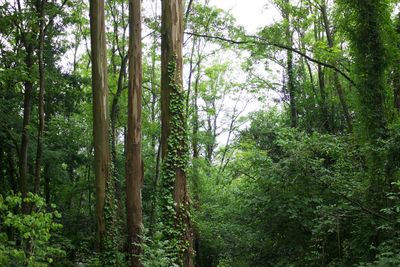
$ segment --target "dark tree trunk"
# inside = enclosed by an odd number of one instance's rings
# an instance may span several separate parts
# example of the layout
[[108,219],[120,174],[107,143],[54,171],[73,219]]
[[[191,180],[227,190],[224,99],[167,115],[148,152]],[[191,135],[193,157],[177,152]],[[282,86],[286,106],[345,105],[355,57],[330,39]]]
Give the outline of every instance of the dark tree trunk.
[[45,123],[44,97],[45,91],[45,75],[44,58],[43,54],[44,52],[45,30],[44,11],[46,0],[37,0],[37,10],[39,21],[39,33],[38,56],[39,80],[39,100],[38,104],[39,110],[38,128],[37,145],[37,149],[35,167],[34,191],[37,195],[40,191],[40,183],[41,167],[43,152],[43,139]]
[[[291,127],[296,128],[298,125],[298,118],[297,99],[297,95],[295,81],[293,59],[293,52],[288,49],[287,52],[287,60],[286,64],[287,78],[287,87],[289,95],[290,109]],[[291,19],[290,21],[290,16],[289,11],[285,8],[283,11],[283,16],[287,25],[286,26],[286,30],[285,35],[286,33],[287,46],[292,48],[293,44],[293,34],[290,25]],[[286,3],[289,4],[289,0],[286,0]]]
[[[26,198],[28,193],[28,158],[29,138],[30,132],[29,130],[31,114],[32,102],[33,85],[32,81],[29,79],[24,82],[24,88],[25,90],[24,95],[23,118],[23,122],[21,142],[20,152],[19,169],[19,191],[23,197],[21,198]],[[26,52],[25,62],[27,70],[31,73],[34,64],[33,57],[33,46],[28,43],[25,44]],[[26,202],[23,202],[22,209],[23,213],[27,214],[29,212],[29,208]]]

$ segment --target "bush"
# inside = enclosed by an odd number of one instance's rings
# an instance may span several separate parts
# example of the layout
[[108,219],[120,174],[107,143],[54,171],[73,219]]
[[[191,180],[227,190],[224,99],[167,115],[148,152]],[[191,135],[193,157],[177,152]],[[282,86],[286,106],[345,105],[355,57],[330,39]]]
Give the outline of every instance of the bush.
[[[34,194],[29,193],[27,198],[23,199],[20,195],[11,194],[5,197],[0,195],[0,266],[29,266],[36,267],[47,266],[53,262],[56,257],[64,256],[65,252],[61,249],[52,245],[50,241],[53,232],[61,228],[61,224],[54,221],[62,216],[56,211],[54,206],[52,206],[53,211],[46,211],[46,205],[44,199]],[[29,214],[24,214],[20,212],[23,201],[33,208]]]

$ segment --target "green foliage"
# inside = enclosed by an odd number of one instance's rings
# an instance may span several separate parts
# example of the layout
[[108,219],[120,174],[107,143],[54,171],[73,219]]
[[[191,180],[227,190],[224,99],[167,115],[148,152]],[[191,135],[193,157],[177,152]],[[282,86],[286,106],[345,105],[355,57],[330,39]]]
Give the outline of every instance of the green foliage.
[[168,72],[170,83],[169,85],[171,89],[169,106],[170,118],[170,132],[167,141],[167,154],[162,164],[161,175],[161,185],[160,202],[162,213],[163,232],[164,238],[173,244],[169,247],[173,249],[169,253],[178,261],[174,262],[180,267],[182,264],[182,255],[189,249],[189,245],[186,241],[186,237],[189,225],[186,223],[189,219],[189,215],[187,207],[189,203],[176,203],[173,195],[176,176],[180,173],[185,175],[188,159],[187,147],[186,124],[184,112],[185,108],[185,102],[184,93],[181,84],[181,78],[176,68],[176,55],[170,59],[168,66]]
[[[3,266],[33,266],[31,267],[47,266],[54,262],[55,259],[65,256],[65,251],[58,246],[51,242],[51,236],[63,226],[55,221],[62,217],[56,210],[50,211],[46,211],[46,205],[44,201],[41,197],[30,193],[27,198],[22,199],[20,195],[10,194],[4,198],[0,194],[0,230],[2,230],[0,233],[0,264]],[[21,209],[22,202],[25,202],[32,207],[32,211],[28,214],[22,214],[16,211]],[[14,235],[18,237],[19,243],[14,239],[9,236]],[[56,207],[52,205],[52,210]]]
[[346,29],[350,37],[355,62],[354,66],[356,71],[357,84],[360,114],[360,118],[362,123],[362,132],[366,140],[372,143],[385,136],[387,121],[385,114],[386,84],[386,70],[388,66],[389,55],[388,53],[390,45],[387,34],[393,33],[393,29],[390,25],[390,6],[387,0],[377,1],[341,0],[343,12],[348,16]]
[[[142,263],[144,267],[163,267],[167,266],[174,267],[180,266],[175,263],[178,262],[177,256],[175,251],[177,246],[171,240],[167,240],[163,237],[163,233],[161,231],[157,231],[152,238],[147,236],[148,232],[146,232],[143,238],[143,242],[142,247],[144,252],[142,256]],[[158,224],[156,228],[162,229],[164,228],[162,224]]]
[[[272,5],[286,17],[260,28],[255,36],[249,36],[230,13],[194,0],[185,25],[185,43],[184,73],[191,75],[190,91],[182,87],[182,77],[176,75],[175,57],[171,58],[168,67],[170,81],[171,133],[168,143],[168,155],[160,166],[160,50],[158,1],[144,1],[144,23],[153,32],[143,38],[143,163],[144,169],[143,206],[144,224],[149,230],[144,235],[142,262],[145,267],[181,266],[181,256],[187,248],[188,221],[193,222],[197,265],[214,267],[277,266],[328,266],[400,266],[400,123],[400,65],[398,0],[291,1],[273,0]],[[128,3],[120,0],[106,1],[107,55],[111,101],[118,98],[116,125],[116,158],[107,187],[105,212],[107,233],[104,244],[104,253],[95,253],[95,177],[93,169],[91,81],[89,41],[88,3],[76,0],[46,2],[45,19],[47,25],[44,50],[45,76],[45,134],[40,189],[46,200],[31,194],[27,200],[33,211],[27,215],[21,212],[22,198],[18,195],[4,195],[9,191],[18,192],[18,167],[22,129],[24,81],[33,82],[32,114],[29,125],[28,186],[31,191],[36,149],[38,104],[37,100],[38,78],[37,57],[38,13],[34,2],[4,1],[0,2],[0,195],[0,266],[125,266],[123,223],[124,219],[124,139],[127,116],[127,74],[119,71],[127,52],[128,30]],[[292,82],[296,91],[294,98],[298,114],[298,128],[290,128],[287,57],[287,45],[293,50]],[[173,198],[174,183],[177,170],[188,173],[192,197],[178,207]],[[239,104],[232,109],[232,101],[244,102],[255,93],[259,96],[259,103],[277,108],[240,118]],[[24,35],[33,47],[33,68],[26,69]],[[346,124],[342,103],[347,104],[355,133]],[[226,127],[232,122],[229,141],[220,146],[226,136]],[[195,158],[190,162],[188,140],[192,142]],[[187,128],[186,121],[189,117],[194,122],[193,128]],[[288,29],[293,36],[293,43],[284,35]],[[63,216],[49,206],[55,203]],[[250,101],[247,108],[253,109],[256,104]],[[333,41],[326,38],[330,29]],[[338,95],[341,87],[343,98]],[[120,186],[117,196],[116,184]]]
[[[117,201],[115,195],[115,182],[114,178],[111,174],[106,182],[106,192],[104,212],[105,224],[106,229],[103,244],[102,252],[100,256],[102,264],[102,266],[122,266],[123,260],[123,254],[118,252],[119,250],[121,239],[117,216]],[[110,169],[110,174],[114,173]]]
[[[393,204],[386,210],[376,210],[368,204],[367,198],[369,187],[366,169],[365,148],[356,144],[352,137],[315,133],[309,134],[283,126],[281,115],[275,113],[257,113],[252,115],[251,127],[242,133],[240,140],[236,145],[238,151],[233,157],[229,166],[223,174],[204,166],[201,170],[201,206],[195,217],[199,227],[201,259],[211,265],[232,266],[321,266],[355,266],[363,262],[369,262],[370,266],[394,266],[398,260],[398,236],[399,232],[396,228],[400,202],[397,193],[387,195],[385,199]],[[375,234],[383,241],[375,246],[371,239]],[[390,151],[391,142],[381,150]]]

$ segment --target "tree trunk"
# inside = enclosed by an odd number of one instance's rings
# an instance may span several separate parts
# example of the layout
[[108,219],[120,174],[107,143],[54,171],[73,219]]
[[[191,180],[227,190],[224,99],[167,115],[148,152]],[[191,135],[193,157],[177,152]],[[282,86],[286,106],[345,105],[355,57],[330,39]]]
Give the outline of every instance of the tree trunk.
[[[346,100],[345,94],[341,83],[339,78],[339,74],[335,71],[334,70],[333,75],[335,88],[336,88],[342,108],[345,119],[349,132],[352,132],[352,121],[349,109]],[[326,3],[324,2],[321,6],[322,19],[323,19],[328,45],[329,49],[334,47],[334,37],[330,28],[330,23],[328,18],[327,9]],[[336,67],[336,61],[331,64]]]
[[[154,177],[152,181],[152,186],[151,190],[153,190],[151,196],[150,210],[149,221],[149,233],[150,237],[154,236],[157,217],[157,207],[158,191],[160,172],[161,151],[160,136],[158,131],[151,136],[151,145],[153,153],[153,159],[155,163],[155,172]],[[155,72],[156,64],[157,35],[155,31],[152,36],[153,38],[151,57],[151,120],[151,124],[153,125],[158,122],[156,115],[156,107],[158,99],[158,92],[156,82],[156,74]],[[157,10],[157,1],[155,10]],[[156,149],[156,143],[158,144]]]
[[106,184],[109,178],[110,170],[110,160],[108,130],[108,95],[107,72],[106,43],[104,9],[104,0],[90,0],[90,19],[91,41],[92,77],[93,103],[93,127],[94,149],[94,159],[96,183],[96,215],[97,237],[97,247],[98,251],[102,251],[104,246],[103,242],[106,229],[104,215]]
[[[293,53],[291,50],[287,50],[287,86],[289,94],[291,121],[291,127],[296,128],[298,124],[297,98],[297,94],[296,90],[294,73],[293,58]],[[288,48],[293,46],[293,34],[291,30],[290,23],[290,15],[288,10],[285,7],[283,11],[283,16],[286,22],[286,36]],[[286,4],[289,5],[291,1],[286,0]]]
[[325,84],[325,74],[323,70],[322,66],[318,65],[318,77],[319,85],[321,100],[321,116],[323,128],[326,132],[331,132],[332,128],[330,124],[330,119],[328,106],[327,99]]
[[[162,60],[161,100],[162,134],[161,139],[163,166],[163,188],[166,192],[164,199],[167,205],[170,194],[172,194],[173,204],[173,213],[169,212],[167,207],[164,208],[165,216],[164,220],[168,220],[167,224],[172,224],[179,234],[169,237],[175,239],[179,244],[178,249],[179,265],[187,267],[193,266],[193,236],[190,223],[189,212],[189,202],[185,169],[187,165],[186,146],[185,100],[185,95],[183,90],[182,71],[183,26],[183,0],[163,0],[162,5],[162,25],[161,30],[162,42],[161,46]],[[172,186],[173,192],[167,189]]]
[[[394,177],[385,174],[385,164],[387,157],[381,152],[382,140],[387,138],[387,119],[385,111],[385,93],[386,87],[387,53],[383,37],[385,34],[385,22],[390,20],[390,11],[386,1],[365,0],[363,1],[346,1],[355,16],[355,30],[352,29],[352,36],[351,40],[354,53],[356,71],[358,95],[360,106],[359,111],[363,137],[368,148],[366,154],[369,178],[369,191],[367,195],[367,203],[374,210],[380,210],[387,206],[387,200],[385,192],[388,192]],[[375,235],[368,242],[376,247],[378,247],[384,239],[382,231],[377,231]],[[375,253],[370,257],[376,257]]]
[[39,17],[39,36],[38,57],[39,79],[39,100],[38,104],[39,112],[39,117],[37,143],[37,150],[35,166],[34,192],[34,193],[38,194],[40,191],[40,184],[41,166],[43,151],[43,139],[45,123],[44,99],[45,89],[45,79],[44,56],[43,57],[44,49],[45,34],[44,15],[44,11],[46,0],[37,0],[37,10]]
[[[111,126],[111,152],[112,162],[115,170],[117,165],[118,160],[117,155],[117,138],[118,140],[117,131],[117,122],[119,114],[119,100],[123,90],[124,80],[125,75],[126,77],[126,67],[128,59],[128,56],[124,56],[121,60],[121,64],[120,69],[118,76],[117,86],[117,90],[112,102],[111,112],[110,116]],[[118,216],[121,217],[123,213],[122,198],[122,190],[119,175],[116,171],[114,171],[113,175],[115,178],[115,187],[116,197],[118,205]]]
[[141,194],[141,189],[143,181],[143,174],[141,154],[141,123],[142,101],[142,71],[141,32],[141,0],[129,0],[129,81],[128,104],[128,125],[127,140],[126,163],[126,205],[127,219],[128,241],[128,250],[130,261],[130,267],[136,267],[141,266],[140,258],[141,250],[141,231],[142,217]]
[[[32,101],[32,97],[33,85],[32,80],[28,79],[24,81],[24,90],[25,88],[24,97],[23,122],[20,153],[19,168],[19,191],[23,197],[21,198],[26,198],[28,193],[28,158],[29,136],[29,128],[31,115]],[[31,73],[33,66],[33,46],[30,44],[25,42],[26,52],[25,62],[26,66],[28,72]],[[22,207],[22,212],[26,214],[29,212],[29,208],[26,202],[23,202]]]

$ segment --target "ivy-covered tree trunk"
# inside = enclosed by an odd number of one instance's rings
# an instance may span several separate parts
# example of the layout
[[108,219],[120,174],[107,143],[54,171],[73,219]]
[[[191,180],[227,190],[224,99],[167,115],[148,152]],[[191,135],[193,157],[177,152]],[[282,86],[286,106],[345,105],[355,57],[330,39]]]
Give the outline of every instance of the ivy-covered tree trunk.
[[140,258],[141,250],[141,231],[142,217],[141,190],[143,179],[143,171],[141,153],[141,122],[142,100],[142,71],[141,32],[141,0],[129,0],[129,81],[128,104],[128,123],[126,161],[126,201],[128,240],[128,250],[130,262],[128,266],[137,267],[141,266]]
[[[390,13],[388,9],[388,5],[385,0],[362,0],[348,0],[346,1],[355,12],[356,27],[352,30],[352,46],[355,56],[355,63],[357,74],[357,84],[360,112],[360,117],[365,140],[371,145],[374,146],[378,144],[379,140],[385,137],[387,126],[387,119],[385,115],[385,89],[386,81],[385,72],[387,65],[385,57],[386,51],[384,43],[384,27],[383,22],[390,18]],[[374,173],[371,187],[377,189],[382,186],[382,181],[376,175],[381,169],[383,161],[379,153],[375,151],[371,151],[369,159],[370,170]]]
[[[383,22],[389,21],[390,17],[389,6],[386,0],[347,0],[346,2],[354,13],[355,25],[354,29],[351,29],[351,37],[352,47],[355,57],[355,62],[359,103],[359,110],[363,137],[368,149],[366,155],[369,179],[369,189],[367,193],[367,202],[372,209],[379,211],[387,205],[386,193],[392,181],[392,177],[385,176],[385,157],[381,150],[382,145],[381,141],[386,138],[387,132],[387,119],[385,113],[385,93],[386,79],[385,74],[387,65],[384,33],[385,29]],[[370,236],[370,241],[376,248],[386,238],[382,235],[382,231],[376,230],[376,225],[371,222],[370,227],[375,230],[374,234]],[[375,258],[375,253],[371,250],[370,256]]]
[[107,71],[106,44],[104,9],[104,0],[90,0],[90,19],[91,41],[92,77],[93,103],[93,127],[94,149],[94,159],[96,183],[96,216],[97,238],[97,249],[103,252],[106,227],[105,216],[106,184],[110,177],[110,159],[108,129],[108,94]]
[[187,160],[187,155],[185,111],[185,96],[183,88],[182,73],[183,24],[183,0],[162,0],[162,27],[161,31],[162,37],[161,51],[162,67],[161,94],[161,112],[162,122],[161,151],[163,163],[162,172],[162,199],[163,217],[165,228],[165,235],[176,247],[174,253],[178,258],[177,265],[188,267],[193,266],[193,236],[191,228],[189,213],[189,199],[188,195],[186,174]]
[[[289,94],[289,98],[291,125],[293,128],[297,128],[298,123],[297,95],[295,81],[294,65],[293,60],[293,52],[287,48],[286,69],[287,75],[286,79],[287,85],[287,89]],[[282,10],[283,16],[284,17],[286,30],[285,35],[288,47],[293,47],[293,34],[291,29],[290,20],[290,0],[286,0],[285,5]]]

